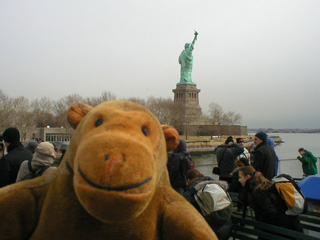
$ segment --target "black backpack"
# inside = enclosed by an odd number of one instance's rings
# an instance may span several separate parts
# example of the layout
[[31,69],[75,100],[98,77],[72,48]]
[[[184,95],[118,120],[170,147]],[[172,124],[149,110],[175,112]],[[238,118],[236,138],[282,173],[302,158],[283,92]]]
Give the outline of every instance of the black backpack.
[[26,176],[21,179],[21,181],[32,179],[33,179],[40,176],[44,173],[44,171],[48,169],[51,166],[46,166],[40,167],[36,169],[33,169],[31,165],[31,161],[29,159],[28,164],[29,172]]

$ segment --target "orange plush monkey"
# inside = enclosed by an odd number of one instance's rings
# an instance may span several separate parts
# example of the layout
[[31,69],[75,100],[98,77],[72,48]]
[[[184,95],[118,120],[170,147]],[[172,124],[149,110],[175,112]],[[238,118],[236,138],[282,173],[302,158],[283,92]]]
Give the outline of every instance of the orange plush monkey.
[[167,157],[167,151],[175,148],[179,141],[178,133],[170,126],[161,126],[157,119],[144,107],[127,101],[113,101],[103,103],[93,108],[85,104],[76,104],[71,107],[68,113],[68,120],[75,129],[70,145],[59,168],[55,171],[41,177],[8,186],[0,190],[0,210],[1,222],[0,227],[1,239],[66,239],[70,240],[89,239],[139,239],[143,240],[154,239],[174,240],[179,239],[216,239],[215,235],[201,215],[181,196],[171,188],[166,167]]

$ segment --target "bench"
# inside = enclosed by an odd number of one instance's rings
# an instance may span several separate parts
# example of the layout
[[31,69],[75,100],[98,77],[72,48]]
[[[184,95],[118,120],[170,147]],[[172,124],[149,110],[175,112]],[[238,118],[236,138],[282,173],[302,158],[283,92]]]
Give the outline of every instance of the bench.
[[[266,234],[272,236],[280,232],[290,233],[286,238],[292,237],[300,239],[310,239],[305,236],[311,237],[311,239],[320,239],[320,212],[307,211],[306,213],[299,215],[299,219],[304,230],[305,234],[300,233],[287,229],[255,221],[254,218],[254,214],[252,209],[248,208],[247,214],[245,219],[242,218],[242,212],[237,211],[236,208],[238,200],[238,193],[228,192],[233,201],[234,210],[232,218],[234,226],[233,237],[240,239],[255,239],[254,236],[258,236],[262,237]],[[262,224],[261,230],[267,227],[268,231],[270,226],[276,230],[273,234],[260,231],[253,228],[257,228]],[[271,239],[287,239],[277,235],[277,237]],[[314,235],[319,236],[318,238],[313,238]],[[296,237],[297,233],[301,238]],[[250,237],[249,231],[253,236]],[[263,238],[269,239],[267,236]],[[313,236],[308,236],[312,234]]]
[[280,227],[260,222],[246,218],[241,218],[243,217],[233,214],[232,217],[233,226],[232,231],[230,235],[231,238],[236,239],[255,240],[253,239],[262,238],[272,240],[284,240],[290,239],[313,240],[318,240],[319,238],[295,231]]
[[307,230],[317,232],[319,235],[319,239],[320,237],[320,213],[318,212],[307,211],[306,213],[302,214],[299,215],[299,219],[304,230]]

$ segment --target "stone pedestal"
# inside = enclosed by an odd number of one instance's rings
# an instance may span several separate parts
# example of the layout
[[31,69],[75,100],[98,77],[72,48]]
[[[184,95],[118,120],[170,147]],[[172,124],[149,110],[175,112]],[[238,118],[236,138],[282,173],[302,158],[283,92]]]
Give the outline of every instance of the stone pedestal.
[[199,94],[200,90],[198,89],[197,89],[196,85],[188,84],[177,84],[176,89],[172,90],[174,94],[174,101],[175,103],[179,103],[183,107],[184,113],[184,119],[188,120],[188,124],[195,122],[200,119],[202,114],[201,112],[201,108],[199,105]]

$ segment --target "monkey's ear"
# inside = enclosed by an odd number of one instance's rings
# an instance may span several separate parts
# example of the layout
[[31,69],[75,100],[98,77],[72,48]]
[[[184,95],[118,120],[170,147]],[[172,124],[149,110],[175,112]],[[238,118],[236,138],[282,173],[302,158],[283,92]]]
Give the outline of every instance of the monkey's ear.
[[167,151],[169,151],[173,150],[178,146],[180,139],[179,134],[176,129],[171,126],[167,125],[162,125],[162,129],[166,140]]
[[83,118],[92,108],[90,105],[82,103],[76,103],[71,106],[67,113],[67,117],[68,121],[72,128],[76,129],[79,123]]

